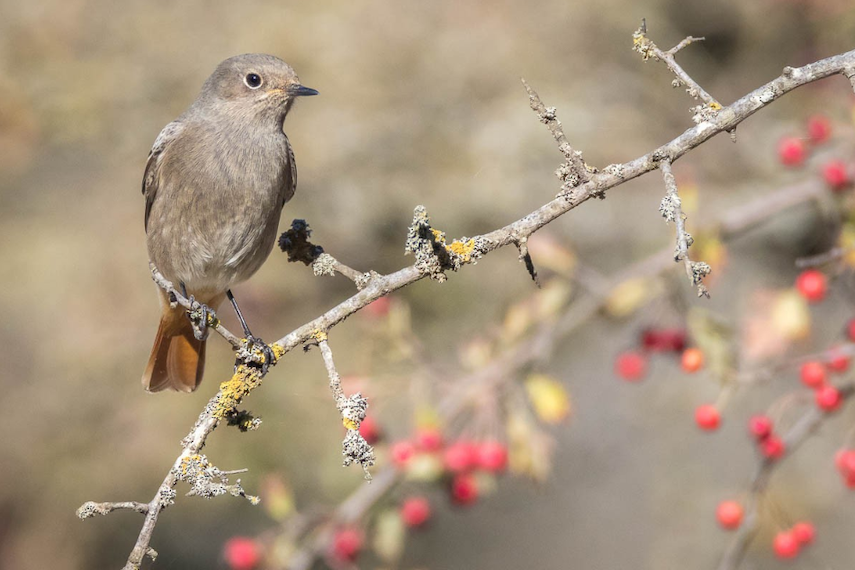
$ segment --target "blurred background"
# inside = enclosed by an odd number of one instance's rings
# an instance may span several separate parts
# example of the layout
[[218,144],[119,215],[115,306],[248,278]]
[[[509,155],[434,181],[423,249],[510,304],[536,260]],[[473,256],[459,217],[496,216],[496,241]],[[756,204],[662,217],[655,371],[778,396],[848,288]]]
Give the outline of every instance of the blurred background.
[[[212,336],[205,382],[195,394],[144,394],[140,381],[157,325],[158,303],[147,265],[140,183],[147,153],[161,128],[187,108],[216,63],[237,53],[266,52],[284,58],[321,97],[300,101],[285,124],[300,171],[298,192],[283,212],[283,231],[294,217],[309,220],[315,242],[352,267],[386,273],[409,264],[402,247],[414,206],[422,204],[448,236],[473,235],[511,222],[551,199],[560,186],[553,174],[561,159],[550,136],[531,111],[519,78],[523,76],[558,113],[571,143],[596,167],[638,157],[690,128],[692,101],[658,62],[644,62],[631,49],[631,35],[645,16],[652,40],[667,49],[689,34],[708,38],[680,53],[680,62],[703,87],[725,105],[792,67],[854,48],[855,15],[848,0],[600,1],[279,2],[0,0],[0,260],[5,271],[0,299],[0,567],[17,570],[121,567],[139,532],[141,516],[125,511],[81,523],[73,511],[86,500],[149,500],[180,450],[179,442],[234,361],[226,343]],[[645,383],[630,387],[614,378],[613,361],[647,326],[680,326],[687,307],[700,305],[739,328],[756,303],[756,291],[791,287],[797,272],[793,259],[833,246],[841,217],[836,205],[798,207],[728,244],[727,267],[714,265],[713,300],[696,300],[678,265],[623,318],[600,314],[565,339],[541,370],[559,380],[574,404],[569,419],[547,430],[554,443],[551,472],[537,484],[520,477],[502,477],[492,495],[467,510],[450,508],[437,491],[435,521],[406,543],[401,568],[713,568],[728,541],[712,516],[717,501],[745,493],[756,460],[744,433],[744,418],[796,387],[795,375],[741,392],[729,402],[719,434],[702,434],[692,423],[692,409],[720,393],[715,382],[681,374],[675,359],[657,361]],[[509,306],[535,293],[531,281],[511,249],[499,251],[441,285],[425,281],[392,295],[425,359],[438,365],[430,375],[411,358],[383,356],[382,317],[356,315],[330,334],[340,371],[368,396],[390,439],[408,438],[429,386],[454,383],[459,349],[499,331]],[[218,429],[204,452],[221,469],[250,468],[241,478],[247,492],[258,492],[272,476],[287,482],[299,509],[322,513],[365,484],[357,468],[340,468],[341,429],[319,354],[294,351],[273,371],[245,405],[265,421],[258,432]],[[780,136],[799,134],[808,115],[821,111],[836,125],[830,149],[852,159],[852,92],[845,80],[834,78],[796,91],[740,126],[738,145],[721,135],[675,164],[677,177],[698,189],[689,224],[714,222],[745,201],[817,175],[818,164],[784,172],[774,150]],[[673,242],[673,231],[656,212],[664,187],[654,174],[618,187],[603,201],[591,201],[545,229],[539,237],[572,252],[580,266],[609,277]],[[818,545],[793,564],[807,569],[852,567],[855,502],[830,465],[853,420],[851,410],[837,417],[777,474],[768,499],[793,517],[809,517],[819,529]],[[181,485],[177,505],[165,512],[154,534],[158,569],[225,568],[221,546],[230,536],[263,534],[277,524],[268,511],[236,498],[186,499]],[[269,342],[349,297],[353,285],[343,278],[317,278],[276,250],[255,278],[235,290],[254,331]],[[803,354],[829,345],[852,312],[852,293],[841,285],[812,314],[812,334],[787,348]],[[745,567],[777,568],[770,546],[774,520],[761,533]],[[221,311],[228,326],[237,329],[229,310]]]

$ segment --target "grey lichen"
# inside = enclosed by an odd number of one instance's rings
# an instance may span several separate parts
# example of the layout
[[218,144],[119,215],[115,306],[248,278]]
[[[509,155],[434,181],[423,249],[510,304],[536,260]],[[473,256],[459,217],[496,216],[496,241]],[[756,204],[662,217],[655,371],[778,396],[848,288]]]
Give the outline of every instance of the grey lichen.
[[319,257],[312,262],[312,269],[315,276],[335,276],[335,266],[336,260],[330,255],[326,253],[322,253]]
[[173,469],[173,474],[181,481],[187,482],[191,487],[186,496],[199,496],[205,498],[210,498],[227,494],[246,498],[251,504],[256,504],[260,501],[258,497],[247,494],[242,487],[239,479],[233,484],[229,482],[228,473],[211,464],[205,455],[197,454],[183,458],[179,465]]
[[659,208],[659,212],[667,222],[675,222],[677,219],[678,213],[681,212],[681,200],[677,194],[668,193],[662,199]]

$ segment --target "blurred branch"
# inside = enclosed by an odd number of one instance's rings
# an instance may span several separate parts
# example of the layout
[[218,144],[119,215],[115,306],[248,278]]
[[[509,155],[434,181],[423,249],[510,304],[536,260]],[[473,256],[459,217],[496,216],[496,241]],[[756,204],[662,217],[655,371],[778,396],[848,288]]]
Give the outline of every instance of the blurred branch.
[[[759,527],[760,511],[763,495],[775,470],[781,463],[783,458],[779,459],[764,457],[760,461],[749,488],[750,494],[745,510],[745,517],[743,523],[735,533],[720,562],[717,570],[735,570],[740,566],[745,554]],[[831,415],[813,406],[797,420],[783,438],[786,457],[790,457],[820,426]],[[848,384],[838,388],[843,401],[849,399],[855,392],[855,384]]]
[[[554,320],[545,322],[527,339],[496,354],[493,359],[478,370],[453,381],[454,389],[443,398],[438,408],[442,424],[447,425],[468,411],[468,407],[480,393],[500,391],[502,384],[518,377],[519,372],[535,362],[546,360],[567,335],[578,329],[601,311],[620,285],[632,279],[650,278],[666,273],[673,265],[673,249],[669,246],[635,263],[613,276],[603,278],[595,293],[586,294],[573,302]],[[315,561],[329,551],[336,528],[356,522],[405,478],[405,474],[393,466],[386,466],[376,474],[371,485],[359,487],[325,520],[318,525],[317,529],[289,561],[288,570],[308,570]],[[720,220],[711,223],[702,230],[711,231],[721,227],[723,240],[734,240],[743,231],[757,227],[785,209],[813,199],[825,189],[821,181],[813,181],[809,184],[800,184],[771,192],[725,213]]]
[[[407,247],[416,255],[416,263],[389,275],[375,275],[361,291],[320,316],[284,336],[272,345],[274,362],[267,362],[257,354],[244,355],[232,378],[222,383],[218,392],[211,398],[182,444],[182,450],[148,506],[144,523],[134,548],[124,568],[130,570],[138,569],[144,557],[152,554],[149,543],[160,512],[173,501],[182,466],[196,456],[219,423],[237,412],[237,407],[250,392],[260,385],[267,372],[267,364],[276,364],[284,354],[314,339],[378,298],[429,276],[438,281],[445,280],[445,270],[456,270],[497,249],[520,241],[593,197],[603,197],[605,191],[658,168],[663,159],[675,160],[721,132],[729,131],[754,113],[797,87],[855,68],[855,50],[797,68],[788,68],[786,73],[739,99],[731,105],[704,116],[703,120],[673,140],[643,156],[623,164],[607,167],[603,172],[595,173],[577,186],[565,189],[555,199],[511,224],[480,236],[458,240],[446,245],[442,232],[431,228],[423,208],[417,208]],[[192,304],[175,290],[170,283],[153,271],[154,280],[183,307],[193,310]],[[212,326],[235,347],[244,344],[216,322]]]

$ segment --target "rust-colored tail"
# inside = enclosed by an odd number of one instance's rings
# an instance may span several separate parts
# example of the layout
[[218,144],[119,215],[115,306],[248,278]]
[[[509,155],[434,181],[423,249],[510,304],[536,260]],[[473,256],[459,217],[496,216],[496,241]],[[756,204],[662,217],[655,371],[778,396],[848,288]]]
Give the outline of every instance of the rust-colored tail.
[[189,392],[194,391],[201,381],[204,370],[205,350],[206,342],[198,340],[194,337],[192,325],[183,310],[176,310],[166,307],[162,315],[152,351],[141,383],[147,391],[156,392],[169,388],[176,391]]

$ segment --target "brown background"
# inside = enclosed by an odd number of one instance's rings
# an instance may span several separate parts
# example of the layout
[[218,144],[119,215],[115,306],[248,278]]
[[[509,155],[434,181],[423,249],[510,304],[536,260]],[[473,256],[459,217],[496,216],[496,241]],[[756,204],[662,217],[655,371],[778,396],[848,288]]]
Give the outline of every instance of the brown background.
[[[321,96],[300,102],[286,124],[300,167],[300,186],[282,219],[307,218],[325,249],[354,267],[389,272],[410,262],[402,253],[405,233],[414,205],[425,204],[437,225],[452,235],[473,235],[518,218],[554,196],[559,153],[530,110],[518,79],[523,75],[560,114],[572,143],[596,166],[633,159],[690,127],[689,100],[661,64],[643,63],[631,49],[631,33],[646,16],[653,39],[666,48],[690,34],[709,38],[681,54],[683,64],[705,88],[725,104],[780,73],[781,69],[854,48],[855,16],[847,0],[720,2],[534,1],[336,2],[144,2],[0,0],[0,259],[4,271],[0,309],[0,568],[21,569],[119,568],[139,532],[140,516],[125,512],[80,523],[73,510],[86,500],[148,500],[178,452],[178,442],[232,363],[225,343],[213,339],[206,381],[196,395],[145,395],[138,384],[156,326],[157,300],[148,276],[139,187],[146,154],[161,127],[184,110],[217,62],[236,53],[263,51],[285,58]],[[700,435],[691,423],[691,409],[716,395],[713,384],[683,377],[670,362],[658,363],[648,383],[630,388],[612,379],[612,360],[656,310],[628,322],[596,321],[566,341],[550,372],[565,380],[577,406],[573,422],[554,431],[559,441],[554,476],[542,487],[505,478],[496,495],[464,513],[442,509],[433,527],[408,544],[404,568],[712,568],[727,539],[713,524],[714,504],[744,490],[754,459],[743,433],[743,418],[794,386],[792,378],[742,394],[726,412],[733,417],[716,437]],[[252,491],[268,472],[282,472],[293,486],[300,506],[332,503],[363,483],[357,472],[339,468],[339,427],[318,354],[293,354],[274,371],[249,406],[264,417],[263,429],[250,435],[218,430],[205,452],[223,469],[250,467],[243,484]],[[677,163],[677,174],[692,175],[700,186],[702,212],[712,216],[754,195],[811,174],[779,172],[773,146],[817,108],[847,124],[852,95],[843,79],[801,89],[740,127],[738,145],[721,136]],[[420,338],[435,355],[446,355],[462,340],[496,325],[508,304],[531,292],[531,283],[510,249],[493,255],[441,286],[425,281],[395,295],[410,304]],[[833,421],[776,478],[771,499],[792,515],[816,521],[819,543],[791,566],[801,568],[852,567],[855,499],[843,489],[829,459],[851,424],[845,415]],[[545,231],[576,249],[583,260],[607,275],[670,242],[673,236],[656,211],[663,190],[656,176],[618,187],[606,201],[588,203]],[[814,212],[790,215],[737,243],[708,305],[737,320],[757,287],[787,287],[793,282],[793,257],[828,244]],[[161,569],[219,568],[220,545],[228,536],[259,532],[272,524],[263,511],[236,499],[181,499],[164,516],[153,538]],[[275,339],[346,297],[351,287],[344,279],[317,278],[276,251],[256,277],[235,290],[258,335]],[[365,374],[365,330],[371,324],[358,316],[333,333],[339,366],[346,373]],[[815,311],[817,338],[798,349],[825,346],[852,310],[840,293]],[[409,425],[389,387],[375,380],[376,403],[395,436],[405,436]],[[754,568],[779,568],[768,552],[771,525],[749,557]]]

